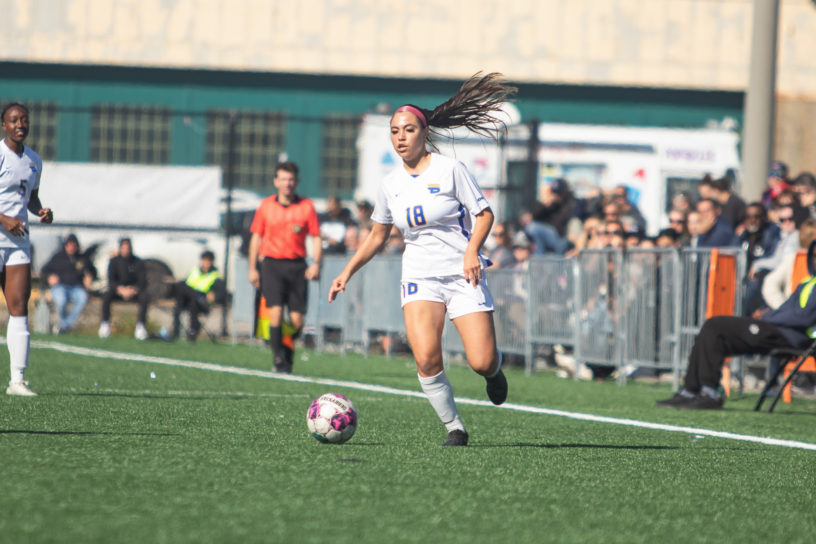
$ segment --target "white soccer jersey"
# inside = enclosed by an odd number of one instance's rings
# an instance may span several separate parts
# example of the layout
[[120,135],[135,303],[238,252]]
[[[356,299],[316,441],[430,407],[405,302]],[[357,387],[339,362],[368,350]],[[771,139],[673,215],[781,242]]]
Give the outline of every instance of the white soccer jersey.
[[26,233],[23,237],[12,235],[0,226],[0,247],[30,248],[30,242],[28,234],[28,212],[27,208],[32,191],[39,188],[42,166],[42,160],[38,154],[25,145],[23,155],[18,155],[8,147],[4,139],[0,143],[0,213],[20,220],[25,225]]
[[[402,276],[404,280],[456,275],[464,275],[464,253],[472,232],[472,217],[489,206],[473,177],[461,162],[433,153],[429,167],[422,173],[415,177],[406,172],[402,164],[387,176],[380,185],[372,217],[373,221],[383,224],[394,224],[403,234],[405,245],[402,261]],[[486,258],[480,254],[482,267],[486,267]]]

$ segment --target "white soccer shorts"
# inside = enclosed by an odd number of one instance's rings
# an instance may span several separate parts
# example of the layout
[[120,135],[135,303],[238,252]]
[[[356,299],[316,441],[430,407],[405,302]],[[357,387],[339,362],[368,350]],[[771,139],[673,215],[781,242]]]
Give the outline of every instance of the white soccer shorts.
[[0,272],[7,266],[11,266],[22,265],[31,263],[31,258],[30,249],[17,248],[13,247],[8,247],[4,248],[0,248]]
[[464,315],[477,312],[488,312],[494,310],[493,298],[483,276],[476,288],[462,277],[456,276],[447,276],[408,281],[404,280],[401,284],[401,307],[412,301],[431,301],[445,304],[449,319],[452,320]]

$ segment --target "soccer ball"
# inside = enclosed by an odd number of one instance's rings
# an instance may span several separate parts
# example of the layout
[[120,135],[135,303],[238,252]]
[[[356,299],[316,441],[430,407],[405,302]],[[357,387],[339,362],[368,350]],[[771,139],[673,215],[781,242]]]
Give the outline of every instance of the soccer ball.
[[326,393],[314,400],[309,407],[307,414],[307,426],[311,434],[318,440],[325,443],[343,443],[350,439],[356,431],[357,423],[357,412],[352,402],[346,397],[340,394],[332,393]]

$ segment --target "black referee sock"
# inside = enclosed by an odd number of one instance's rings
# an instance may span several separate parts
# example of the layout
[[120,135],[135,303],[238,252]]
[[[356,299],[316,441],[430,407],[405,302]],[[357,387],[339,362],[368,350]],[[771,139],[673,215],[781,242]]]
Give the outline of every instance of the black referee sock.
[[281,326],[269,326],[269,338],[270,346],[272,350],[274,357],[275,364],[277,364],[282,357],[282,335]]

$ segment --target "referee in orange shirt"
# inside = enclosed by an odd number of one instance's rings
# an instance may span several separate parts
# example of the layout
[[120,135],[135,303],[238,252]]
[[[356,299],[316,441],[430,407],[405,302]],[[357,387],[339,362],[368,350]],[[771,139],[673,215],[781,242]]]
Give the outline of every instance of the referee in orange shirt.
[[[297,337],[302,329],[307,305],[307,280],[319,278],[322,249],[318,217],[312,201],[297,195],[298,167],[294,162],[283,162],[276,166],[274,183],[277,193],[263,200],[256,211],[250,230],[252,234],[249,246],[249,281],[256,289],[260,289],[270,310],[270,344],[274,357],[274,368],[276,372],[291,373],[293,364],[293,352],[283,345],[281,328],[284,304],[288,307],[289,320],[295,329],[293,339]],[[306,263],[306,236],[312,237],[314,262],[309,267]],[[260,273],[257,265],[260,259]]]

